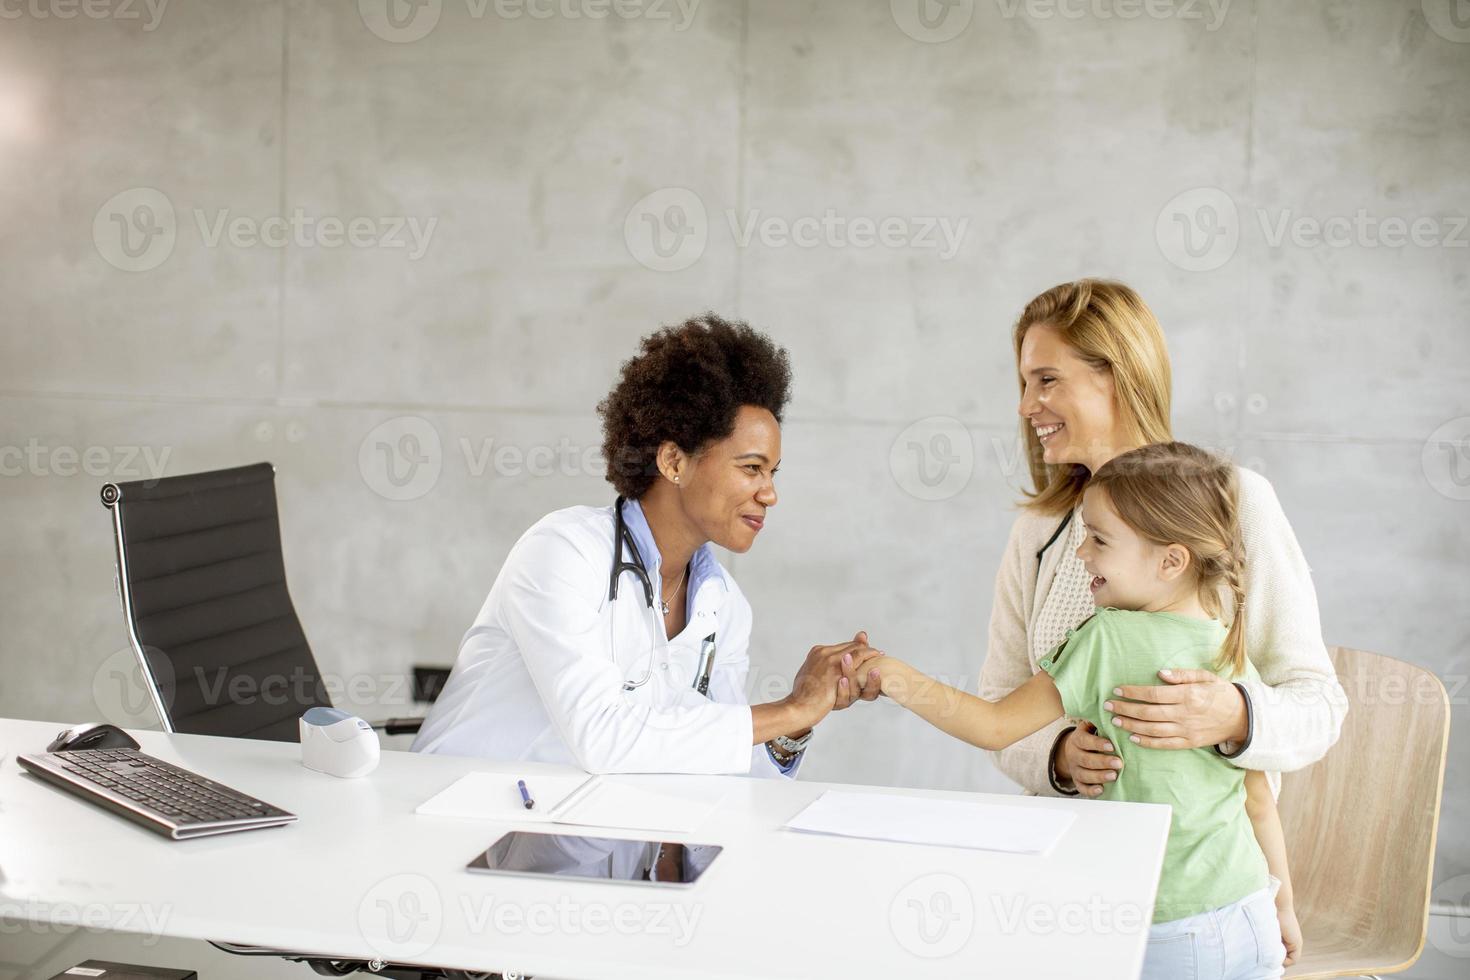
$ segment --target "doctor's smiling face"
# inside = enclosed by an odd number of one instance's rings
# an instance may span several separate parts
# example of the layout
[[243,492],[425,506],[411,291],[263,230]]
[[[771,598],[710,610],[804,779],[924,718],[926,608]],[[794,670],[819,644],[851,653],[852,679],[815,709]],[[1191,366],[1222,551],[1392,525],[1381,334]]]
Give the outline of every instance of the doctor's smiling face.
[[733,432],[725,439],[714,440],[692,455],[683,452],[672,442],[663,443],[658,454],[659,469],[664,477],[650,492],[662,493],[700,537],[737,554],[749,551],[762,528],[768,510],[778,502],[773,480],[781,459],[781,429],[775,417],[768,409],[746,404],[738,409]]

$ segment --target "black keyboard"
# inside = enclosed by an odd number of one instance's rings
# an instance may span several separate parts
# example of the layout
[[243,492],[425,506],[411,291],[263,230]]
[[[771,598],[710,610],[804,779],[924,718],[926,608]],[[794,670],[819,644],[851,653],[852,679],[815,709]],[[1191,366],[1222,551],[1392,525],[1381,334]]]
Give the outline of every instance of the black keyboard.
[[18,763],[31,773],[116,812],[156,832],[177,840],[280,825],[297,820],[295,815],[192,772],[129,748],[89,749],[17,756]]

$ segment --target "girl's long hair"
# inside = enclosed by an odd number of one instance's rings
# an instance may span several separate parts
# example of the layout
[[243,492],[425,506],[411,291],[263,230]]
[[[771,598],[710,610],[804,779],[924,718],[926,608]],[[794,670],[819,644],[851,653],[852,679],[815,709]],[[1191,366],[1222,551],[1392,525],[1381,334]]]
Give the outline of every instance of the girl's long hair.
[[1228,667],[1235,676],[1246,668],[1245,629],[1245,558],[1239,522],[1239,479],[1234,465],[1196,446],[1176,441],[1144,446],[1115,457],[1093,474],[1088,486],[1105,490],[1118,517],[1144,538],[1160,545],[1178,544],[1188,551],[1202,605],[1211,615],[1223,621],[1221,587],[1229,588],[1233,604],[1228,634],[1214,668],[1218,671]]

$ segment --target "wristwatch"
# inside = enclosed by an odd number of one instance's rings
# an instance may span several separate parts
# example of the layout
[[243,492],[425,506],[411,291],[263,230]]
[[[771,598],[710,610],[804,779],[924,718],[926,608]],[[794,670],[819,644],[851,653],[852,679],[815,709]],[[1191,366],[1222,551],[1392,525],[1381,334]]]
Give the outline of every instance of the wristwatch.
[[809,730],[799,738],[793,739],[783,735],[778,735],[767,743],[779,762],[784,765],[788,763],[807,747],[812,738],[813,732]]

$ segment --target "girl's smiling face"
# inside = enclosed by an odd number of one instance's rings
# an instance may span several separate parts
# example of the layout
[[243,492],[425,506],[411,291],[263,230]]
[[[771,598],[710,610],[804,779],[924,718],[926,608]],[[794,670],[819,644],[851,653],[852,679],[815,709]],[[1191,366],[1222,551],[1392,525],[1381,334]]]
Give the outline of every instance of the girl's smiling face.
[[1105,489],[1089,486],[1084,490],[1082,518],[1087,532],[1076,553],[1092,578],[1090,586],[1095,606],[1132,610],[1158,611],[1173,602],[1189,563],[1188,551],[1177,544],[1161,545],[1144,538],[1118,516]]

